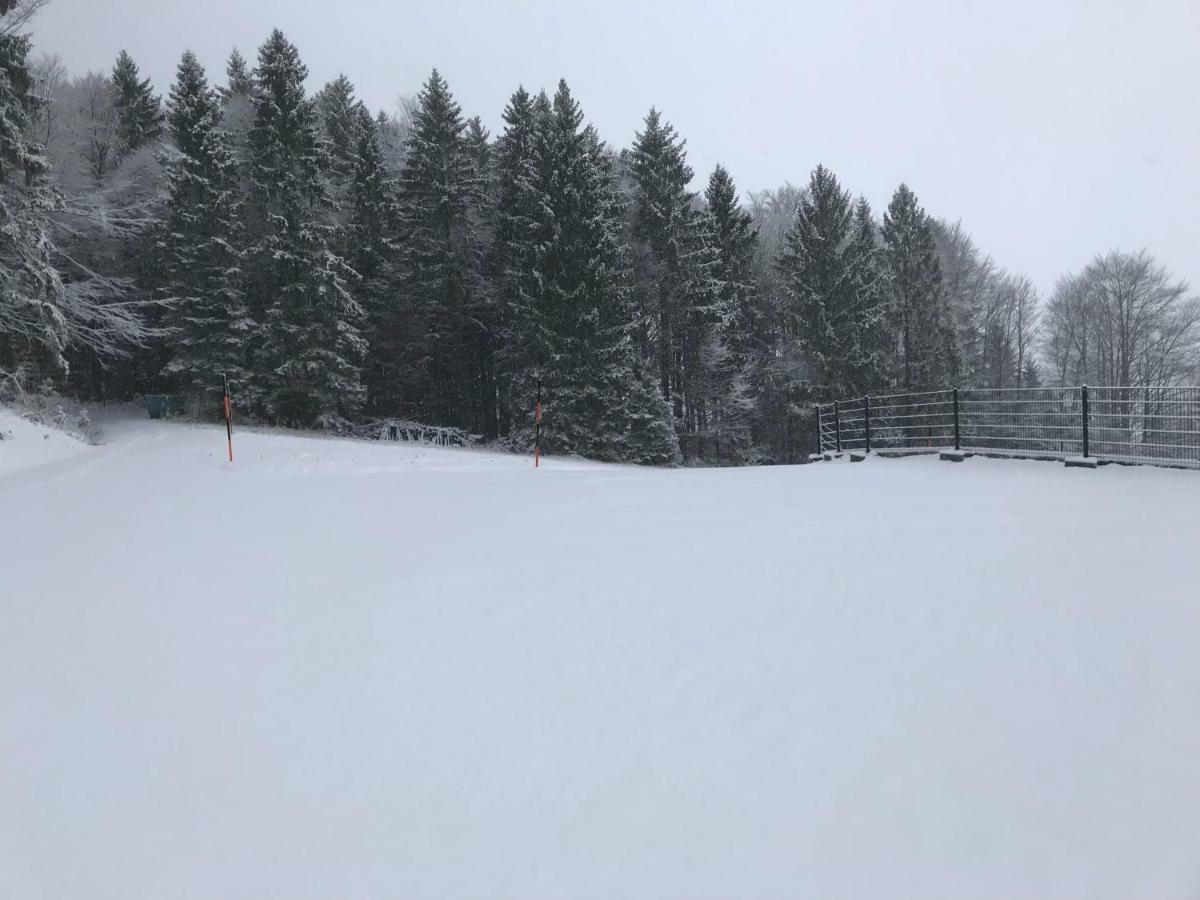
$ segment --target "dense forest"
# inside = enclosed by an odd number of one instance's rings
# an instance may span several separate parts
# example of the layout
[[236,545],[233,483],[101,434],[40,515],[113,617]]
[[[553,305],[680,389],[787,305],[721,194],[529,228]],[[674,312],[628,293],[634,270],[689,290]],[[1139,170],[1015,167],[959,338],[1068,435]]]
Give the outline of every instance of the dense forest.
[[368,111],[345,75],[310,93],[300,52],[276,30],[249,61],[235,49],[218,77],[185,51],[172,84],[155,88],[124,51],[108,72],[77,74],[56,58],[36,57],[26,30],[38,3],[24,0],[0,24],[0,391],[57,391],[92,402],[170,393],[196,417],[216,416],[222,375],[229,377],[241,415],[268,423],[339,430],[368,420],[401,419],[454,428],[513,446],[529,447],[540,387],[545,450],[644,463],[748,464],[795,461],[812,449],[812,403],[871,392],[1090,383],[1119,385],[1194,381],[1200,373],[1200,306],[1185,286],[1145,252],[1106,251],[1080,272],[1065,275],[1043,303],[1029,278],[1005,270],[973,242],[963,226],[926,212],[913,188],[899,184],[886,208],[878,211],[820,164],[803,185],[743,194],[725,167],[697,175],[688,164],[685,141],[656,108],[624,148],[602,141],[565,80],[550,90],[514,90],[495,136],[459,107],[447,82],[435,69],[413,100],[390,112]]

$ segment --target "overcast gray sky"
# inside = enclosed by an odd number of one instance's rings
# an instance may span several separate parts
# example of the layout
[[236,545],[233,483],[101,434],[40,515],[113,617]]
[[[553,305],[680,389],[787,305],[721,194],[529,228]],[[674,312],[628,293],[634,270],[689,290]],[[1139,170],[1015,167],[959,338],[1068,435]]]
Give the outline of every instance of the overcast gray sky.
[[984,250],[1008,269],[1029,274],[1045,293],[1060,273],[1080,268],[1099,250],[1146,248],[1200,290],[1200,2],[1196,0],[1020,0],[878,0],[756,0],[720,3],[539,0],[488,2],[365,0],[53,0],[35,24],[36,50],[59,54],[73,71],[108,68],[125,47],[164,94],[182,50],[191,48],[221,81],[228,51],[236,44],[250,62],[271,28],[279,26],[298,47],[311,72],[310,90],[344,70],[371,107],[393,109],[397,94],[414,94],[433,65],[443,72],[467,114],[479,114],[495,133],[506,99],[517,84],[551,87],[564,76],[605,140],[627,146],[647,109],[656,104],[687,140],[698,188],[715,162],[726,164],[743,192],[805,180],[819,161],[881,212],[896,184],[906,180],[932,215],[962,220]]

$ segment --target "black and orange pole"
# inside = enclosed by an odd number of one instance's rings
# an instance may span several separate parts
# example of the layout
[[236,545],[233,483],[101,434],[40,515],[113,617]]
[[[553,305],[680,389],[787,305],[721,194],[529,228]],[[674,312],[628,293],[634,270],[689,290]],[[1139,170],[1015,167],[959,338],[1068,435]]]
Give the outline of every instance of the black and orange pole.
[[230,462],[233,462],[232,439],[232,416],[227,375],[223,375],[223,410],[227,428],[227,434],[228,456]]
[[539,378],[538,383],[537,397],[535,409],[535,468],[539,467],[541,454],[540,443],[540,431],[542,415],[542,383]]

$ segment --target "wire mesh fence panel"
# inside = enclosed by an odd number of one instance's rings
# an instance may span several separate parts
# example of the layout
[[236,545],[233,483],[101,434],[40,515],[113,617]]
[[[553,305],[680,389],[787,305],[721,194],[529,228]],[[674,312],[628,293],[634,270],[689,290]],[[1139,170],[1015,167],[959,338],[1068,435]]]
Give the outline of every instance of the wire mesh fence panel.
[[831,453],[837,450],[837,424],[834,404],[817,405],[817,414],[819,437],[819,449],[821,453]]
[[954,392],[950,390],[873,396],[869,401],[872,449],[915,450],[942,449],[954,446]]
[[1186,466],[1200,466],[1200,387],[1130,386],[1128,387],[1089,387],[1089,412],[1090,454],[1102,459]]
[[1011,388],[965,389],[960,392],[960,416],[961,446],[965,450],[1054,457],[1058,458],[1079,455],[1083,450],[1082,393],[1080,387],[1060,388]]
[[879,395],[819,406],[817,417],[821,452],[841,450],[923,451],[955,447],[979,453],[1054,458],[1089,456],[1108,461],[1200,467],[1200,387],[1131,386],[1121,387],[981,388]]
[[867,449],[867,426],[868,422],[865,397],[851,400],[844,401],[839,404],[838,417],[840,424],[840,449],[844,451]]

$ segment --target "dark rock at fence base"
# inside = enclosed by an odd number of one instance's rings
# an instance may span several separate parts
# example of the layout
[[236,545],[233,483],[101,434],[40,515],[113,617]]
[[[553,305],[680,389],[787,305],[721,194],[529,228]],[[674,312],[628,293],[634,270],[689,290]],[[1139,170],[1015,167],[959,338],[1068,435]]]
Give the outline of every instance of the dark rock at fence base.
[[961,462],[966,458],[966,454],[961,451],[949,450],[944,450],[939,453],[939,459],[943,461]]
[[855,463],[865,461],[867,458],[867,454],[864,452],[851,452],[849,455],[850,461]]
[[817,462],[825,460],[829,458],[825,455],[820,453],[813,453],[808,456],[809,462]]
[[1093,457],[1069,457],[1064,460],[1066,467],[1074,467],[1094,469],[1098,467],[1098,460]]

